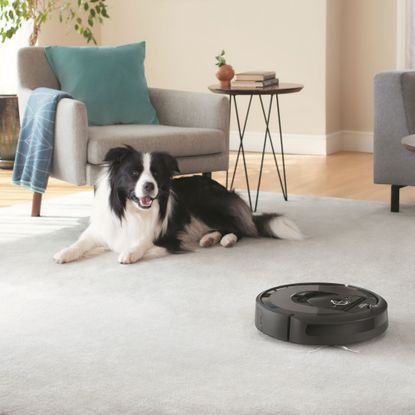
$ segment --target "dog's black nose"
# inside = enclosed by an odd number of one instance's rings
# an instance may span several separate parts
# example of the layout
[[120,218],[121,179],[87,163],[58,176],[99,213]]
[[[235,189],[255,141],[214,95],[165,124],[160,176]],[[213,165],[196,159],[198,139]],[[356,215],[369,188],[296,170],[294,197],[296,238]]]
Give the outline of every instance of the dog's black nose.
[[154,183],[150,182],[145,182],[143,186],[144,191],[149,193],[150,192],[154,190]]

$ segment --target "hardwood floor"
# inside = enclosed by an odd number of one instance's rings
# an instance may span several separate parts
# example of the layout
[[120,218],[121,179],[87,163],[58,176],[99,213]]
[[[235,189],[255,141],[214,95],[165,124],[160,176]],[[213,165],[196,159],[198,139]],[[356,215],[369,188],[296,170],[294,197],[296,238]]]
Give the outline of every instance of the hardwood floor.
[[[389,202],[390,198],[390,186],[373,184],[372,164],[373,160],[372,154],[362,153],[342,152],[327,156],[286,155],[286,162],[288,186],[288,194],[295,194],[325,196]],[[16,186],[11,183],[11,171],[0,170],[0,206],[8,206],[18,203],[30,201],[32,197],[32,192]],[[265,162],[261,190],[266,191],[280,191],[279,185],[275,170],[274,162],[271,156],[267,154]],[[44,197],[49,198],[76,192],[91,190],[89,186],[78,187],[52,178]],[[259,171],[260,153],[247,153],[247,160],[249,171],[251,188],[256,188]],[[401,190],[401,203],[415,204],[415,188],[409,187]],[[240,189],[247,188],[241,163],[235,180],[235,187]],[[212,176],[221,183],[225,183],[225,173],[216,173]],[[231,166],[233,167],[236,154],[231,153]]]

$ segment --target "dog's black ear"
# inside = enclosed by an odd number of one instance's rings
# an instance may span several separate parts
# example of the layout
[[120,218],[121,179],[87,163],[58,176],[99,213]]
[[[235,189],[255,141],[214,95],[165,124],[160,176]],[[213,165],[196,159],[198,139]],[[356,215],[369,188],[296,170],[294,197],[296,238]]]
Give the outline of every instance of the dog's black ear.
[[132,147],[128,145],[123,146],[125,147],[116,147],[109,150],[106,155],[104,159],[104,161],[106,161],[114,163],[118,163],[122,161],[124,157],[132,152],[136,152],[136,150]]
[[163,167],[170,177],[174,176],[176,174],[180,173],[180,172],[176,158],[175,158],[168,153],[157,153],[157,156],[163,165]]

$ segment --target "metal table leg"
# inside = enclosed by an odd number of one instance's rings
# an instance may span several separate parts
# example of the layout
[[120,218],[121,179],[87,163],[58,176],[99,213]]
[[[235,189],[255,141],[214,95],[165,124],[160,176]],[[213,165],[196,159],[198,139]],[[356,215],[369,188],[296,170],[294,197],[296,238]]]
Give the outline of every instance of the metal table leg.
[[[287,202],[288,198],[288,195],[287,180],[286,176],[285,159],[283,143],[283,138],[281,122],[280,110],[278,94],[276,96],[275,94],[276,100],[278,119],[279,132],[280,140],[281,153],[283,169],[284,185],[282,188],[283,192],[284,198]],[[276,166],[278,165],[275,154],[274,149],[273,151],[274,159]],[[281,185],[282,187],[282,182]]]
[[233,95],[233,99],[237,121],[239,137],[240,139],[240,143],[238,151],[234,169],[230,186],[231,190],[233,187],[234,181],[239,161],[240,154],[242,154],[243,163],[246,181],[248,197],[250,209],[252,210],[252,204],[250,190],[248,174],[247,169],[245,154],[243,143],[247,122],[249,116],[253,95],[250,95],[249,103],[245,117],[243,128],[241,128],[241,124],[239,114],[237,103],[235,94]]
[[283,169],[283,173],[282,177],[281,174],[276,156],[271,133],[269,127],[271,113],[273,100],[273,96],[271,94],[268,109],[268,113],[265,112],[265,108],[261,94],[259,98],[264,119],[266,127],[262,152],[259,176],[257,187],[256,197],[254,209],[254,213],[257,209],[261,182],[262,177],[263,165],[265,155],[266,147],[267,140],[269,140],[280,184],[284,199],[287,200],[288,198],[286,177],[285,162],[282,132],[280,114],[279,108],[278,95],[275,95],[276,99],[277,112],[278,118],[279,131],[281,147],[281,153]]
[[[261,95],[258,95],[260,102],[266,128],[265,130],[263,146],[262,150],[260,168],[255,201],[255,205],[253,207],[250,191],[250,187],[244,148],[243,142],[248,118],[250,113],[253,95],[250,95],[248,106],[242,127],[236,98],[236,95],[230,95],[230,112],[232,105],[232,98],[234,104],[240,142],[234,168],[230,185],[231,190],[233,187],[234,181],[239,162],[240,156],[242,155],[244,170],[246,181],[249,204],[251,210],[256,212],[258,206],[258,202],[261,183],[267,142],[269,141],[276,169],[284,200],[288,200],[288,194],[284,152],[281,119],[278,94],[275,94],[275,104],[277,112],[279,134],[281,150],[282,174],[281,173],[270,130],[270,121],[273,103],[274,95],[270,95],[270,99],[267,111],[265,110],[265,106]],[[228,186],[228,175],[226,181],[226,186]]]

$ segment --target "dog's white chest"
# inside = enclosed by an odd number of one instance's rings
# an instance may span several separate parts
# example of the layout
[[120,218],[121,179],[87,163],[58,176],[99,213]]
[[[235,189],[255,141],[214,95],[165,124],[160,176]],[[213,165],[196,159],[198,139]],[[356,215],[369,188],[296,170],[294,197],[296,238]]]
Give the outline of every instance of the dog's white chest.
[[112,214],[107,216],[105,220],[93,223],[96,230],[100,235],[100,237],[108,248],[119,253],[130,249],[136,245],[141,244],[151,244],[154,240],[156,236],[157,230],[158,206],[153,205],[150,211],[143,214],[136,214],[126,211],[125,216],[122,221]]
[[113,213],[109,207],[107,189],[105,185],[97,190],[95,197],[93,211],[91,218],[91,227],[93,232],[103,245],[114,251],[120,253],[130,249],[138,244],[151,244],[157,236],[160,231],[159,216],[159,205],[157,200],[153,201],[153,206],[147,211],[141,211],[134,207],[132,203],[128,201],[124,217],[122,221]]

